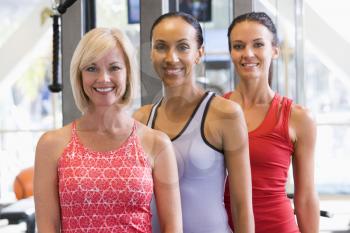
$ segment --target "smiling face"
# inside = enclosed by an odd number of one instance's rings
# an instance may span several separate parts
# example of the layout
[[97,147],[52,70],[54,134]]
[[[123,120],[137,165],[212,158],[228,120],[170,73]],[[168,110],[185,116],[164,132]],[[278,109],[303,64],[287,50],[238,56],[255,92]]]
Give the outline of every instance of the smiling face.
[[272,60],[277,58],[279,53],[278,47],[273,45],[273,34],[263,25],[257,22],[251,21],[243,21],[236,24],[233,28],[230,35],[231,48],[230,55],[240,79],[263,79],[268,80],[268,76],[269,70]]
[[126,87],[127,73],[127,69],[124,54],[120,46],[116,46],[116,47],[110,50],[104,55],[96,61],[90,63],[83,67],[82,72],[82,81],[83,89],[91,104],[95,107],[105,107],[110,106],[121,101],[125,92]]
[[198,64],[203,54],[203,47],[198,48],[199,46],[196,37],[196,30],[188,23],[179,17],[171,17],[162,20],[160,23],[155,26],[152,35],[152,42],[151,57],[153,64],[155,70],[163,82],[164,86],[174,86],[183,84],[187,82],[194,82],[195,65]]

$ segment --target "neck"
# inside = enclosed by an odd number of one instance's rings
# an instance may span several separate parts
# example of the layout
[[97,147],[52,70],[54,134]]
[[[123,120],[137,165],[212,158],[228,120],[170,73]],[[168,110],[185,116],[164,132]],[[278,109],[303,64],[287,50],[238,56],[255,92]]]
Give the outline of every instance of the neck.
[[251,107],[255,105],[264,104],[270,103],[272,99],[275,94],[274,92],[266,82],[264,85],[260,85],[256,82],[252,82],[250,83],[239,83],[236,89],[236,90],[240,95],[241,99],[243,108],[247,108]]
[[177,108],[186,107],[187,105],[191,105],[204,95],[204,90],[201,89],[194,84],[192,85],[186,84],[184,85],[172,87],[164,87],[164,98],[162,104],[167,105],[172,105],[176,107]]
[[107,107],[90,107],[86,113],[85,113],[81,119],[81,124],[83,129],[101,132],[112,132],[113,130],[127,128],[129,127],[132,120],[127,114],[124,108],[120,106],[116,106],[112,105]]

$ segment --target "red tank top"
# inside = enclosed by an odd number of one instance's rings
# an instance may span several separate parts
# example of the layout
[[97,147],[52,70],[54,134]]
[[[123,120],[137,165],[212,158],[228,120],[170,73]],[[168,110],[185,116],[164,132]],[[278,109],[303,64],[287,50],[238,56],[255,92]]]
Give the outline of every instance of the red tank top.
[[86,148],[79,140],[76,130],[76,123],[72,122],[72,137],[58,161],[58,180],[59,196],[61,212],[61,232],[66,233],[80,233],[87,232],[92,233],[103,232],[128,233],[132,232],[136,233],[143,232],[151,233],[151,221],[150,202],[152,197],[153,189],[152,169],[140,144],[136,132],[136,124],[135,122],[131,134],[118,149],[106,152],[99,152]]
[[[280,96],[276,93],[271,103],[268,111],[263,121],[259,127],[248,134],[249,138],[249,150],[251,167],[253,207],[255,222],[255,233],[295,233],[299,231],[291,204],[286,194],[286,185],[291,158],[294,148],[289,137],[288,126],[291,110],[292,100]],[[228,183],[226,183],[225,192],[225,204],[229,217],[230,226],[233,227],[230,206],[229,192]],[[228,99],[231,93],[228,93],[223,96]],[[281,102],[281,108],[278,107]]]

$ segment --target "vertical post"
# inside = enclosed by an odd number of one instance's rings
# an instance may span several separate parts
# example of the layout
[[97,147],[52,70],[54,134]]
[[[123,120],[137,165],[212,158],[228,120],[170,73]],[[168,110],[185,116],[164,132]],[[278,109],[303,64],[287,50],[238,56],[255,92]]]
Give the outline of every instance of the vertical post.
[[165,13],[169,11],[169,4],[168,0],[141,0],[140,3],[141,10],[140,11],[140,54],[141,84],[141,104],[143,105],[148,104],[153,102],[157,97],[162,95],[162,86],[161,82],[152,67],[150,59],[150,47],[151,49],[150,33],[151,27],[156,18]]
[[296,42],[295,51],[295,56],[296,63],[295,61],[296,69],[296,102],[300,104],[304,105],[306,104],[305,95],[305,89],[304,66],[304,41],[303,43],[304,35],[303,19],[304,11],[303,0],[295,0],[295,44]]
[[[250,12],[254,10],[254,1],[257,1],[255,0],[232,0],[233,2],[233,18],[234,18],[239,15]],[[236,86],[238,82],[239,79],[237,74],[235,71],[234,76],[234,86]]]
[[84,27],[84,33],[85,33],[96,27],[96,4],[95,0],[84,0],[83,2],[82,0],[83,7],[83,11],[84,19],[83,23]]
[[80,111],[76,107],[70,83],[70,62],[74,51],[77,44],[82,36],[83,31],[82,18],[82,8],[81,1],[78,1],[70,7],[67,12],[62,15],[61,30],[62,28],[62,83],[63,87],[62,94],[62,104],[63,122],[63,126],[69,123],[73,120],[81,116]]
[[238,16],[238,15],[250,12],[254,10],[254,0],[233,0],[234,2],[234,9],[233,7],[234,13],[234,17]]

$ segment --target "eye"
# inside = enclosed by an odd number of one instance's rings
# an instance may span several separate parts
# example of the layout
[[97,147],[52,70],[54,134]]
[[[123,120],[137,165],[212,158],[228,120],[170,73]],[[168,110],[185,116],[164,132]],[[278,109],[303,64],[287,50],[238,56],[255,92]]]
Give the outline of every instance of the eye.
[[254,42],[254,47],[257,48],[263,47],[264,45],[264,43],[260,42],[256,42],[255,44]]
[[232,49],[236,50],[240,50],[244,48],[244,45],[240,44],[233,44],[232,47]]
[[166,45],[161,43],[157,43],[159,44],[155,44],[153,48],[156,50],[161,51],[167,50],[166,49]]
[[186,44],[179,44],[177,47],[179,51],[185,51],[191,48],[190,47],[190,46]]
[[86,66],[85,71],[90,72],[94,72],[98,69],[93,65],[87,67]]
[[118,71],[122,69],[122,67],[115,65],[114,65],[110,67],[110,70],[113,71]]

